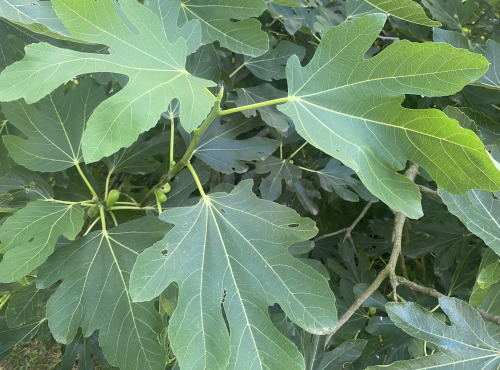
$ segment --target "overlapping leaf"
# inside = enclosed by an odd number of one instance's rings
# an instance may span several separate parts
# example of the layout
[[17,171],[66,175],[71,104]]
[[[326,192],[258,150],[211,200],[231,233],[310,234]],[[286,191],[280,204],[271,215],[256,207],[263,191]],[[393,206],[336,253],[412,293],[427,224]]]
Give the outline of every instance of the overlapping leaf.
[[387,303],[386,308],[390,318],[397,326],[409,334],[417,338],[439,345],[440,351],[431,355],[407,361],[396,362],[390,365],[371,367],[369,369],[434,369],[438,368],[445,369],[449,368],[458,369],[472,369],[476,368],[487,369],[497,368],[500,363],[500,358],[498,354],[500,350],[500,345],[492,339],[486,330],[484,321],[474,309],[463,301],[454,298],[442,297],[439,301],[441,309],[447,314],[451,321],[451,325],[444,324],[422,307],[412,302],[402,303]]
[[[333,191],[341,198],[348,201],[357,202],[359,199],[358,195],[366,200],[373,201],[377,200],[363,185],[360,181],[352,177],[354,171],[348,167],[342,165],[340,161],[339,161],[332,157],[323,169],[317,171],[321,186],[328,191]],[[354,192],[346,188],[349,187],[354,190]]]
[[285,78],[285,68],[287,60],[293,55],[296,55],[301,61],[305,55],[306,50],[301,46],[288,41],[284,41],[278,42],[274,40],[269,51],[262,55],[257,57],[245,57],[243,65],[247,68],[257,77],[264,80],[271,81],[272,79],[277,80]]
[[487,46],[486,57],[490,64],[489,68],[485,75],[477,81],[489,87],[500,89],[500,44],[492,39],[489,39],[486,44]]
[[[111,0],[92,1],[53,0],[53,6],[56,12],[73,36],[89,42],[101,43],[110,47],[108,54],[81,53],[67,49],[60,49],[45,43],[27,45],[24,59],[8,67],[0,76],[0,99],[6,101],[14,100],[22,97],[29,103],[37,101],[62,83],[79,74],[94,72],[113,72],[127,75],[130,81],[122,90],[98,106],[90,118],[83,136],[82,150],[86,162],[93,162],[133,143],[140,133],[154,126],[171,101],[176,97],[180,102],[180,117],[182,125],[189,132],[199,125],[210,109],[213,99],[203,90],[207,86],[212,86],[213,82],[200,79],[189,74],[184,67],[188,49],[196,49],[199,44],[194,38],[185,39],[182,32],[174,42],[169,41],[161,20],[162,14],[155,14],[134,0],[120,0],[119,12]],[[191,23],[188,28],[192,30]]]
[[45,297],[47,292],[43,290],[38,290],[34,284],[31,284],[12,295],[11,299],[9,301],[5,314],[8,326],[12,328],[19,327],[26,324],[32,323],[35,321],[39,321],[45,318],[45,305],[46,301]]
[[45,288],[62,279],[62,283],[47,302],[47,314],[52,335],[61,343],[71,343],[80,326],[85,337],[90,336],[95,330],[99,330],[99,342],[107,359],[111,364],[129,369],[164,369],[165,353],[157,338],[162,329],[161,319],[152,302],[142,303],[133,303],[130,298],[128,284],[130,272],[139,252],[162,238],[169,229],[169,225],[151,216],[128,222],[105,232],[99,231],[91,233],[60,249],[40,268],[37,283],[38,288]]
[[83,209],[78,205],[69,205],[54,203],[42,200],[38,200],[30,203],[24,208],[7,219],[0,228],[0,240],[7,245],[7,250],[0,264],[0,282],[13,282],[23,277],[38,267],[52,254],[57,239],[62,235],[69,239],[74,239],[83,226]]
[[225,173],[230,173],[234,172],[241,173],[247,172],[248,168],[243,161],[263,160],[273,153],[279,145],[278,141],[266,138],[258,137],[253,137],[237,141],[236,137],[264,124],[257,118],[246,119],[241,115],[231,116],[229,121],[222,125],[219,118],[211,124],[200,140],[193,154],[217,171]]
[[85,79],[65,93],[65,85],[60,87],[35,104],[26,104],[23,99],[2,104],[3,111],[6,117],[12,124],[26,135],[27,139],[12,135],[3,136],[3,141],[13,159],[19,164],[34,171],[47,172],[54,172],[66,169],[82,161],[81,141],[86,122],[94,110],[105,98],[104,90],[93,79]]
[[107,165],[110,172],[143,173],[148,173],[153,171],[161,164],[157,161],[150,158],[153,156],[167,152],[169,137],[169,133],[163,133],[145,141],[141,139],[129,147],[120,150],[111,156],[102,160],[107,164]]
[[416,2],[412,0],[364,0],[368,3],[382,11],[389,14],[409,22],[431,27],[437,27],[441,25],[439,22],[429,19],[420,5]]
[[462,29],[460,28],[472,20],[473,14],[477,7],[475,0],[423,0],[422,3],[431,13],[434,18],[443,23],[455,29]]
[[[286,97],[286,92],[277,89],[268,83],[267,83],[253,87],[237,89],[238,95],[235,101],[237,106],[242,106],[264,102],[264,101]],[[267,123],[269,126],[274,127],[279,131],[285,133],[289,130],[290,118],[278,110],[276,106],[270,105],[272,106],[265,106],[254,109],[249,109],[242,112],[246,117],[256,116],[258,110],[263,121]]]
[[27,28],[35,33],[61,39],[71,40],[71,36],[61,21],[56,15],[49,1],[31,0],[0,0],[0,16],[7,19],[12,22]]
[[258,162],[255,171],[259,174],[265,174],[270,172],[270,174],[264,178],[259,186],[260,193],[264,199],[274,201],[282,194],[282,182],[284,181],[289,186],[293,185],[297,180],[301,178],[302,172],[297,166],[286,160],[280,159],[276,157],[270,157],[265,160]]
[[207,196],[194,206],[167,210],[160,217],[176,226],[163,239],[140,255],[131,275],[131,295],[137,301],[149,300],[159,295],[171,282],[179,284],[179,301],[169,324],[169,337],[174,352],[182,368],[195,369],[211,369],[270,368],[303,369],[304,361],[297,348],[280,333],[269,320],[268,307],[277,302],[290,319],[306,330],[316,334],[324,334],[332,330],[337,322],[334,298],[325,279],[311,268],[288,254],[287,249],[290,245],[311,238],[316,232],[314,223],[282,205],[258,199],[251,191],[253,181],[247,180],[239,183],[231,193],[217,193]]
[[[261,25],[259,21],[250,17],[259,17],[266,9],[266,3],[262,0],[175,0],[175,2],[181,2],[181,9],[178,22],[179,26],[181,26],[190,20],[196,19],[200,21],[202,33],[202,40],[206,43],[217,41],[224,47],[226,47],[235,52],[247,55],[256,56],[263,54],[268,50],[268,37],[265,32],[261,32]],[[235,23],[234,20],[240,20]]]
[[492,194],[486,191],[472,190],[464,195],[454,195],[440,189],[438,192],[450,212],[461,219],[466,225],[469,230],[478,236],[500,256],[500,201],[494,198]]
[[448,118],[440,111],[432,109],[412,110],[400,107],[405,93],[432,96],[452,94],[468,83],[477,79],[487,70],[487,61],[481,56],[440,43],[428,43],[420,44],[403,41],[393,43],[375,57],[364,59],[364,54],[384,26],[386,15],[374,14],[352,20],[331,29],[323,38],[314,57],[306,67],[301,67],[298,58],[292,57],[287,66],[289,101],[278,108],[292,118],[300,135],[316,147],[339,159],[354,170],[368,189],[391,207],[413,218],[422,216],[419,191],[411,181],[396,172],[404,168],[408,159],[422,166],[442,188],[455,193],[463,193],[472,188],[500,190],[500,173],[491,160],[482,143],[471,131],[460,129],[457,122]]

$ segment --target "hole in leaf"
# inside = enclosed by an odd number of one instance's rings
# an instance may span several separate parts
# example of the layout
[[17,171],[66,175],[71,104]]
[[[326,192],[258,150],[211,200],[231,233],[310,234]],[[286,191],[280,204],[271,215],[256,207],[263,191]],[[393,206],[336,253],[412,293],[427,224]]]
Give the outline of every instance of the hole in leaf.
[[34,239],[33,235],[28,241],[30,244]]
[[222,208],[220,208],[220,211],[225,214],[228,213]]
[[227,292],[225,288],[224,290],[223,293],[222,302],[220,303],[224,304],[226,297]]
[[299,227],[300,225],[296,223],[292,223],[287,225],[289,226],[287,227],[294,228]]
[[161,252],[163,257],[166,257],[168,255],[168,251],[169,250],[165,249]]

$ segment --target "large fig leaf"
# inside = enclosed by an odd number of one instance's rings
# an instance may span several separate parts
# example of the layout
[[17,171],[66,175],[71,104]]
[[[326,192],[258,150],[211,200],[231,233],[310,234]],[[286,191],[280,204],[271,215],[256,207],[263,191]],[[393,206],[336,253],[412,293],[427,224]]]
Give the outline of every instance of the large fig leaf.
[[[188,50],[196,49],[200,42],[194,38],[185,38],[182,32],[175,41],[169,41],[161,19],[162,14],[156,14],[134,0],[121,0],[117,6],[110,0],[92,1],[52,0],[54,9],[72,35],[87,42],[101,43],[109,46],[109,54],[85,53],[55,47],[46,43],[31,44],[26,47],[26,56],[20,61],[9,66],[0,76],[0,100],[7,101],[24,98],[28,104],[37,101],[63,83],[79,74],[95,72],[110,72],[128,75],[129,81],[123,89],[98,106],[88,121],[86,130],[83,135],[82,150],[86,162],[94,162],[132,144],[140,133],[154,126],[171,101],[176,97],[180,102],[180,120],[186,131],[192,131],[205,118],[214,100],[203,90],[207,86],[211,86],[215,83],[192,76],[184,68]],[[187,28],[192,29],[191,23]]]
[[384,26],[386,15],[373,14],[346,22],[329,30],[322,40],[311,62],[303,68],[297,57],[291,57],[287,65],[289,101],[278,108],[292,118],[299,134],[312,144],[340,160],[353,169],[371,192],[394,209],[414,218],[422,216],[419,191],[413,183],[397,171],[404,169],[408,159],[424,167],[442,189],[455,193],[464,193],[473,187],[493,191],[500,189],[500,173],[491,160],[482,143],[472,131],[460,128],[457,122],[446,117],[444,113],[434,109],[414,110],[401,107],[405,93],[432,96],[453,94],[468,83],[477,79],[488,69],[488,63],[482,56],[442,43],[413,43],[406,41],[395,42],[373,58],[365,59],[364,54]]
[[337,322],[335,299],[324,277],[310,267],[291,256],[287,250],[290,245],[311,238],[317,231],[311,219],[302,218],[294,211],[284,206],[257,198],[252,191],[253,181],[247,180],[239,183],[231,193],[215,193],[202,198],[196,206],[166,210],[160,218],[176,226],[164,238],[140,255],[131,275],[131,294],[134,300],[143,301],[157,297],[171,282],[177,282],[180,291],[178,303],[169,324],[169,337],[174,353],[183,369],[241,369],[245,368],[304,369],[304,361],[297,348],[276,329],[269,318],[268,307],[277,303],[291,320],[306,330],[316,334],[325,334],[334,329]]
[[370,367],[369,369],[461,369],[465,370],[472,369],[497,369],[500,363],[500,358],[498,354],[500,350],[500,344],[491,338],[487,331],[483,320],[477,311],[463,301],[455,298],[443,297],[438,300],[441,307],[451,320],[451,325],[444,324],[422,307],[412,302],[402,303],[387,303],[386,308],[390,318],[396,325],[410,335],[435,344],[440,347],[440,351],[434,354],[407,361],[394,362],[390,365]]
[[85,337],[90,336],[95,330],[99,330],[99,342],[107,359],[111,364],[128,369],[163,369],[165,365],[165,350],[160,344],[157,338],[162,329],[162,321],[152,302],[140,303],[133,303],[130,298],[128,285],[130,272],[138,254],[146,247],[159,240],[169,230],[170,226],[151,216],[125,223],[111,230],[93,232],[62,248],[58,249],[39,270],[37,288],[47,288],[62,278],[61,284],[47,302],[47,315],[51,332],[58,342],[66,344],[72,342],[80,326]]

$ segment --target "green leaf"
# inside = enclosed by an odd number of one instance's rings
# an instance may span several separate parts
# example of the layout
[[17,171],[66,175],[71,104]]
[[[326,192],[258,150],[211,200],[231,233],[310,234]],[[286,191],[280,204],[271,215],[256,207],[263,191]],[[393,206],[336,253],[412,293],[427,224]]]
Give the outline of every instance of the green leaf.
[[286,185],[291,186],[302,176],[302,172],[298,167],[286,160],[284,160],[274,157],[270,157],[265,160],[257,162],[255,172],[258,174],[265,174],[271,172],[267,177],[263,179],[259,186],[260,193],[264,199],[274,201],[282,194],[282,181],[285,181]]
[[449,44],[457,48],[469,49],[469,41],[466,36],[458,32],[452,31],[447,30],[439,28],[433,28],[433,42],[444,42]]
[[[237,89],[238,96],[235,101],[236,105],[239,107],[252,104],[264,102],[268,100],[286,97],[286,92],[279,90],[268,83],[267,83],[253,87]],[[258,111],[262,120],[272,127],[276,128],[280,132],[285,134],[288,130],[291,122],[290,118],[278,110],[276,106],[272,105],[270,106],[266,106],[255,109],[249,109],[242,112],[246,117],[251,117],[256,115]]]
[[452,28],[460,30],[465,25],[471,22],[474,12],[477,8],[476,2],[473,0],[422,0],[423,5],[429,10],[434,18],[446,25]]
[[105,366],[107,362],[103,355],[98,343],[98,338],[97,333],[95,333],[86,339],[80,330],[72,343],[67,344],[64,348],[61,364],[61,369],[72,369],[74,365],[76,358],[78,358],[78,370],[93,370],[96,368],[93,356],[97,357],[99,364]]
[[489,87],[500,89],[500,44],[492,39],[488,39],[486,43],[487,46],[486,57],[490,64],[489,68],[485,75],[477,81]]
[[350,363],[359,358],[363,350],[366,345],[367,341],[362,339],[354,340],[348,340],[336,346],[336,348],[330,351],[325,351],[325,336],[320,336],[302,332],[301,335],[301,347],[306,364],[306,369],[315,370],[342,369],[346,363]]
[[405,168],[406,160],[414,161],[423,167],[443,189],[456,193],[463,193],[472,188],[500,190],[500,175],[481,142],[471,131],[459,128],[457,122],[448,118],[440,111],[432,109],[412,110],[401,107],[405,93],[432,96],[452,94],[487,71],[487,62],[483,57],[440,43],[428,43],[420,44],[403,41],[395,42],[374,57],[365,60],[363,56],[383,27],[386,19],[386,15],[374,14],[346,22],[329,30],[322,40],[313,59],[306,67],[301,67],[298,58],[291,57],[287,66],[289,101],[278,108],[293,119],[298,133],[314,146],[337,158],[354,170],[368,189],[392,208],[414,218],[422,217],[419,191],[411,181],[396,172]]
[[38,34],[44,35],[59,39],[68,40],[73,40],[70,34],[61,21],[56,15],[49,1],[31,0],[0,0],[0,16],[16,24],[24,27]]
[[60,171],[73,166],[82,161],[81,141],[86,122],[94,110],[105,98],[104,90],[92,79],[85,79],[65,93],[65,86],[61,86],[36,104],[27,104],[22,100],[2,104],[3,111],[9,121],[27,136],[27,139],[13,135],[3,136],[3,141],[13,159],[18,163],[29,169],[42,172],[51,172]]
[[[361,182],[351,176],[356,172],[346,166],[342,165],[342,163],[335,158],[331,158],[327,164],[323,169],[316,171],[322,188],[330,192],[335,192],[340,197],[345,200],[353,202],[359,201],[358,195],[364,199],[370,201],[377,201],[377,198],[372,195],[364,186]],[[354,190],[354,192],[346,188],[349,187]]]
[[500,280],[500,262],[497,260],[496,262],[489,265],[485,268],[480,271],[477,278],[477,282],[482,289],[486,289]]
[[472,190],[464,195],[454,195],[440,189],[438,192],[450,212],[461,219],[465,224],[469,230],[478,236],[500,256],[500,201],[494,198],[492,194],[486,191]]
[[339,369],[343,368],[346,363],[350,363],[355,361],[361,356],[362,352],[366,345],[367,341],[362,339],[355,340],[348,340],[344,342],[332,350],[324,353],[318,360],[318,363],[314,366],[314,370],[318,370]]
[[[212,0],[208,2],[204,0],[174,0],[181,3],[181,10],[178,21],[179,27],[191,20],[195,19],[200,21],[202,33],[202,42],[207,43],[215,41],[219,41],[220,45],[229,49],[235,52],[247,55],[256,56],[263,54],[268,50],[268,37],[265,32],[261,32],[261,23],[256,19],[250,18],[260,16],[266,9],[266,3],[262,0],[233,0],[229,2],[226,0]],[[232,20],[238,20],[236,23]]]
[[198,77],[216,82],[220,81],[221,75],[221,71],[218,58],[215,47],[211,44],[207,44],[200,47],[195,53],[191,54],[187,57],[186,64],[186,70],[196,77]]
[[37,322],[26,324],[22,326],[15,328],[8,328],[5,317],[0,317],[0,361],[4,359],[11,351],[14,346],[18,343],[22,341],[29,340],[34,334],[42,322]]
[[[27,45],[24,59],[8,67],[0,76],[0,85],[5,86],[0,92],[0,100],[9,101],[23,97],[27,103],[35,102],[64,82],[79,74],[95,72],[112,72],[127,75],[130,79],[125,87],[97,107],[89,119],[83,136],[82,149],[85,161],[89,163],[97,160],[133,143],[141,132],[153,127],[174,97],[180,101],[180,120],[186,131],[193,131],[205,117],[213,104],[213,99],[203,90],[207,86],[213,86],[213,83],[190,75],[184,68],[188,47],[197,48],[191,39],[189,46],[183,36],[172,42],[168,40],[160,18],[162,14],[155,14],[134,0],[121,0],[118,8],[109,0],[96,1],[84,0],[76,2],[69,0],[53,0],[53,7],[72,35],[86,41],[102,43],[110,47],[108,54],[83,53],[67,49],[61,49],[45,43]],[[38,85],[36,89],[30,88],[34,84]]]
[[18,208],[24,207],[28,202],[40,199],[46,199],[54,197],[53,190],[49,184],[41,177],[36,173],[19,166],[13,166],[9,172],[0,178],[0,195],[5,195],[0,204]]
[[0,282],[13,282],[23,277],[38,267],[53,253],[55,244],[62,234],[69,239],[74,239],[83,226],[84,210],[78,205],[69,205],[53,203],[42,200],[36,200],[10,217],[6,221],[0,228],[0,240],[7,245],[7,250],[0,264]]
[[180,291],[178,304],[170,321],[169,336],[174,353],[181,367],[190,369],[225,368],[235,369],[246,368],[250,365],[262,368],[304,369],[303,359],[294,344],[288,341],[271,323],[267,308],[277,303],[289,318],[305,330],[318,334],[325,334],[333,330],[337,322],[335,299],[325,279],[319,274],[287,253],[289,245],[311,238],[317,233],[313,221],[302,217],[287,207],[259,199],[251,192],[253,182],[248,180],[239,183],[231,194],[219,193],[208,195],[195,206],[168,210],[160,216],[162,220],[175,224],[174,228],[160,241],[140,255],[131,275],[131,293],[134,300],[142,301],[154,298],[173,282],[178,282]]
[[62,248],[58,249],[39,270],[37,285],[40,289],[47,287],[62,279],[62,282],[47,302],[47,315],[51,332],[55,339],[61,343],[71,343],[80,326],[85,337],[90,336],[95,330],[99,330],[99,342],[108,361],[115,366],[133,369],[163,369],[165,358],[165,351],[158,341],[157,336],[162,331],[162,321],[152,302],[142,303],[133,303],[130,298],[128,285],[129,275],[137,256],[143,249],[159,240],[170,229],[169,225],[160,221],[156,217],[150,216],[125,223],[108,231],[99,231],[93,232]]
[[12,295],[12,296],[9,300],[5,315],[8,326],[12,328],[19,327],[25,324],[31,323],[34,321],[39,321],[45,318],[45,306],[46,298],[45,300],[46,291],[37,289],[34,283],[25,287],[21,290]]
[[499,365],[500,361],[498,354],[500,350],[500,345],[492,339],[486,330],[485,323],[477,311],[463,301],[455,298],[443,297],[439,299],[441,309],[447,314],[453,324],[447,325],[439,320],[424,308],[412,302],[402,303],[387,303],[386,308],[390,318],[396,325],[409,334],[417,338],[436,344],[442,350],[434,354],[411,360],[396,362],[390,365],[370,367],[370,369],[447,369],[452,368],[456,369],[495,368]]
[[346,0],[345,5],[346,19],[350,19],[362,16],[376,12],[380,11],[364,0]]
[[257,118],[246,119],[241,115],[232,115],[228,122],[221,124],[220,118],[216,119],[208,128],[200,140],[193,154],[217,171],[230,174],[231,172],[242,173],[246,172],[249,168],[242,161],[264,160],[272,154],[280,144],[278,141],[266,138],[258,137],[251,137],[246,139],[238,140],[235,138],[245,133],[262,125],[262,121]]
[[431,27],[439,27],[441,23],[428,18],[421,6],[416,2],[412,0],[364,0],[368,3],[382,11],[391,15],[409,22]]
[[163,133],[145,141],[142,138],[127,148],[123,148],[111,156],[103,159],[107,166],[110,172],[119,173],[117,172],[136,173],[143,174],[152,172],[161,164],[158,161],[151,159],[152,156],[165,153],[169,140],[169,133]]
[[289,41],[281,41],[278,43],[276,39],[272,39],[269,51],[262,55],[257,57],[253,57],[245,56],[243,65],[253,73],[256,77],[267,81],[283,79],[286,77],[285,72],[286,62],[292,55],[296,55],[301,60],[302,60],[306,52],[305,48]]

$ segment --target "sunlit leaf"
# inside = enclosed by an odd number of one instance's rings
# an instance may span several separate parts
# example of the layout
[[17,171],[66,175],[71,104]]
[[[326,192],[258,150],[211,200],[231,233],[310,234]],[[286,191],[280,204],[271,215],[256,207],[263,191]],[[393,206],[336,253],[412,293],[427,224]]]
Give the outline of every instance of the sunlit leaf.
[[457,122],[448,118],[440,111],[432,109],[412,110],[400,107],[405,93],[432,96],[452,94],[482,75],[487,70],[487,62],[483,57],[442,43],[428,43],[420,44],[403,41],[393,43],[375,57],[364,59],[363,55],[384,26],[386,15],[374,14],[352,20],[331,29],[324,37],[313,58],[305,68],[300,65],[298,58],[291,57],[287,66],[289,101],[278,108],[292,118],[300,135],[316,147],[337,158],[354,170],[368,189],[392,208],[415,218],[422,217],[419,191],[411,181],[395,171],[404,170],[407,160],[412,160],[422,166],[442,188],[455,193],[463,193],[472,188],[500,190],[500,173],[493,163],[480,140],[470,131],[459,128]]

